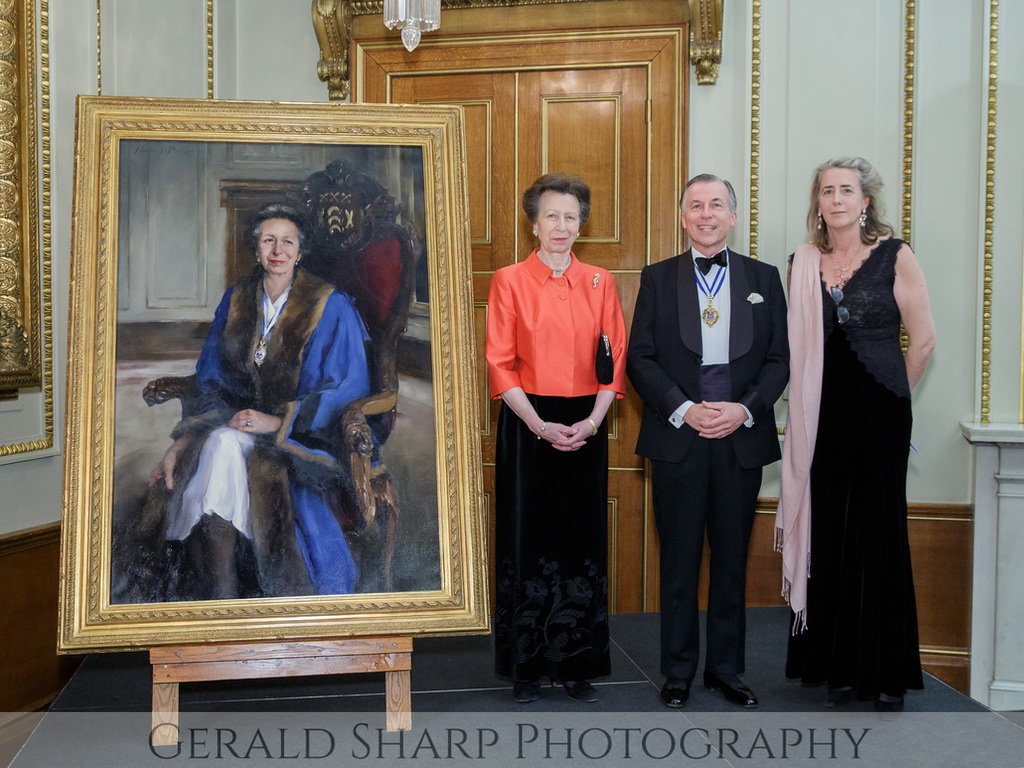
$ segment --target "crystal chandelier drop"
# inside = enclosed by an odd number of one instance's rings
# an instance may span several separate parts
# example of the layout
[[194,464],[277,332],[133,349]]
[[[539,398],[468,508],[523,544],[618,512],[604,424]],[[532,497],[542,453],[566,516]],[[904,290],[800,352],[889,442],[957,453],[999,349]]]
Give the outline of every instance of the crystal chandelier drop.
[[384,0],[383,13],[385,26],[390,29],[400,28],[403,43],[407,50],[411,52],[416,48],[420,41],[422,32],[434,31],[440,27],[440,12],[441,0]]

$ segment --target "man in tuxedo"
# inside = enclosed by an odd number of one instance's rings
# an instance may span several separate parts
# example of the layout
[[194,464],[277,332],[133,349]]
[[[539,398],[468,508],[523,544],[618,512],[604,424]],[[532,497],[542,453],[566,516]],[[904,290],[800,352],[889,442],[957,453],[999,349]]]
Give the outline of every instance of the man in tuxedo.
[[706,529],[710,550],[710,577],[704,686],[721,691],[729,701],[749,708],[757,705],[756,695],[738,678],[744,671],[745,635],[745,577],[748,548],[764,466],[781,458],[773,407],[788,381],[789,366],[785,299],[778,270],[725,248],[727,237],[737,218],[735,193],[730,183],[707,173],[688,181],[681,200],[681,222],[693,247],[676,257],[643,268],[627,354],[627,373],[645,404],[636,452],[651,460],[654,512],[660,538],[661,670],[666,679],[660,695],[667,707],[681,707],[687,702],[699,655],[698,582]]

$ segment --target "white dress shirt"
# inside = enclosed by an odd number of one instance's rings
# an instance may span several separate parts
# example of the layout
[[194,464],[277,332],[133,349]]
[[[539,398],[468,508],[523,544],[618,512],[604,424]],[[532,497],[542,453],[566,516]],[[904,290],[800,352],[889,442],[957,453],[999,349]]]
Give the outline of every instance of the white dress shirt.
[[[715,309],[718,313],[718,320],[711,326],[704,322],[700,323],[702,346],[702,365],[729,364],[729,345],[731,309],[731,297],[728,264],[724,267],[714,263],[706,276],[706,286],[699,282],[697,287],[700,307],[702,311],[708,304],[708,298],[705,288],[714,285],[719,276],[719,272],[724,270],[723,282],[712,302]],[[676,428],[682,427],[685,414],[695,402],[687,399],[669,418],[669,423]],[[691,252],[694,259],[701,257],[709,258],[717,254],[706,255],[693,246]],[[743,425],[748,428],[753,426],[753,418],[746,406],[742,406],[748,415]],[[727,260],[730,258],[728,248],[724,248]],[[694,267],[696,274],[699,270],[695,262]]]

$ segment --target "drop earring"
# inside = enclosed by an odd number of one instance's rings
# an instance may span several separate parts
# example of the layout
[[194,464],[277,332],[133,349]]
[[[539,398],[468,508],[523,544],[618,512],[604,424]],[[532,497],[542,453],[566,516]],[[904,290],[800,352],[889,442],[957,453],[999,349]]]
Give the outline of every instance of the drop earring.
[[866,214],[866,209],[864,209],[859,217],[859,221],[860,227],[865,228],[867,219]]
[[817,230],[821,231],[822,227],[822,221],[823,221],[821,212],[819,211],[817,215]]

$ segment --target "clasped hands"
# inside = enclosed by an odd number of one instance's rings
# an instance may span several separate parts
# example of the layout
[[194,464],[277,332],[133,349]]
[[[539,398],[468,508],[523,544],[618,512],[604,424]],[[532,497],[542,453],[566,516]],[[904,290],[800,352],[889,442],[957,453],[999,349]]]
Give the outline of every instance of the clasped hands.
[[726,437],[738,429],[748,418],[747,412],[739,403],[722,401],[714,402],[702,401],[689,407],[683,418],[684,422],[697,431],[700,436],[709,439],[718,439]]
[[585,444],[587,438],[591,437],[594,430],[589,420],[585,419],[572,425],[565,425],[554,422],[544,422],[544,429],[535,433],[542,439],[547,440],[557,450],[568,452],[577,450]]

